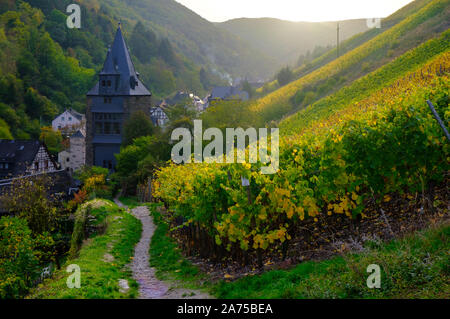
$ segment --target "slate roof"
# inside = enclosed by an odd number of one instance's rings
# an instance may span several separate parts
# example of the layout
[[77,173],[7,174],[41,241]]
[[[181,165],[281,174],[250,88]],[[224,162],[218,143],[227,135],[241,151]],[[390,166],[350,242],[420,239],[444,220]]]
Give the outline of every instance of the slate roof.
[[[123,95],[127,96],[131,95],[138,96],[148,96],[152,95],[139,79],[139,73],[135,70],[130,53],[126,45],[120,25],[119,26],[112,46],[109,50],[102,70],[99,75],[120,75],[120,82],[117,91],[112,95]],[[94,96],[99,95],[99,91],[100,81],[98,81],[94,87],[87,95],[90,96]]]
[[84,134],[80,131],[82,130],[78,130],[77,132],[70,136],[70,138],[85,138]]
[[225,100],[234,96],[238,96],[243,100],[248,100],[249,97],[247,92],[243,91],[237,87],[229,86],[225,87],[217,87],[213,88],[210,98],[210,100],[219,99]]
[[83,114],[79,113],[71,108],[70,107],[67,111],[73,116],[79,120],[82,121],[82,120],[84,116]]
[[0,170],[0,179],[5,178],[9,176],[17,176],[22,175],[25,173],[28,166],[31,165],[37,154],[42,143],[38,141],[28,140],[0,140],[0,163],[8,163],[10,167],[6,170]]
[[216,87],[212,89],[211,98],[214,99],[224,99],[231,95],[231,91],[232,87]]

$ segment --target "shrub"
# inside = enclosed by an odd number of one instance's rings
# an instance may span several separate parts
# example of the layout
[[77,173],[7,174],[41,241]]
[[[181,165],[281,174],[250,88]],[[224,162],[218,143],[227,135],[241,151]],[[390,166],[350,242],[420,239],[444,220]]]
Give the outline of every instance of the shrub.
[[33,251],[34,245],[30,230],[25,220],[19,218],[3,217],[0,220],[0,299],[9,298],[19,298],[23,296],[31,286],[34,279],[37,275],[38,260]]
[[57,215],[56,200],[48,195],[48,191],[53,184],[48,176],[40,176],[33,178],[24,178],[13,181],[11,188],[4,195],[0,197],[0,201],[9,212],[16,213],[18,217],[25,219],[34,234],[40,234],[53,231],[56,225],[57,219]]

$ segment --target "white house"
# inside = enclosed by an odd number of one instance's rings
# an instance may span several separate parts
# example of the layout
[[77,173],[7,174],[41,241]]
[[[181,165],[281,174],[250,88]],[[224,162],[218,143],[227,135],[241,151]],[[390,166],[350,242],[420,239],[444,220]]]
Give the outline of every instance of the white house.
[[84,132],[85,130],[85,116],[79,113],[72,109],[67,109],[67,110],[55,118],[52,122],[52,127],[54,131],[71,132],[75,132],[80,129]]

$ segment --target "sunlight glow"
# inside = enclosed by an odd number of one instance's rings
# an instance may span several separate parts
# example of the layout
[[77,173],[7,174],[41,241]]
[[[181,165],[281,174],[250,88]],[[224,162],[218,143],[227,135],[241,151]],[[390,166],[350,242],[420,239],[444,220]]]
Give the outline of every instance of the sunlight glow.
[[271,17],[285,20],[298,21],[332,21],[348,19],[386,17],[407,4],[413,0],[175,0],[186,6],[209,21],[220,22],[236,18],[246,17],[250,18],[267,17]]

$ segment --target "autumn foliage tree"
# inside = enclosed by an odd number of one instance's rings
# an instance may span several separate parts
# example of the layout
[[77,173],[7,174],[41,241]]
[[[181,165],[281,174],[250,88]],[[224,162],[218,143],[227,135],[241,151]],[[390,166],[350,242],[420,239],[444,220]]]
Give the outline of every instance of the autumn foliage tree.
[[53,196],[49,196],[49,190],[52,185],[51,177],[43,176],[32,178],[25,178],[14,180],[9,190],[5,194],[0,197],[0,201],[5,209],[12,213],[15,213],[17,217],[25,219],[33,233],[40,234],[53,231],[56,225],[57,219],[57,211],[56,202],[53,198]]

